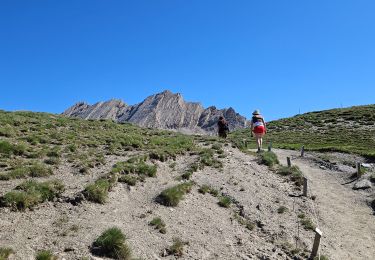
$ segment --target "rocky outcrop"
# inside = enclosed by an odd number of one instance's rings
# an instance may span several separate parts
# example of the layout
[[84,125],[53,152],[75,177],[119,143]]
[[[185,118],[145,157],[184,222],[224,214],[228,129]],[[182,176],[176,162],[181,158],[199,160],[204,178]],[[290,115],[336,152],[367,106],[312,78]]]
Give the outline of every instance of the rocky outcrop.
[[99,102],[93,105],[89,105],[82,101],[67,109],[63,114],[70,117],[74,117],[86,119],[110,119],[119,122],[130,122],[143,127],[148,127],[166,129],[173,129],[195,132],[214,132],[218,128],[216,126],[219,116],[223,116],[227,119],[230,129],[233,130],[246,127],[248,122],[246,118],[236,113],[233,108],[223,109],[220,110],[213,106],[206,109],[199,103],[191,102],[185,102],[180,94],[175,94],[169,91],[164,92],[150,96],[140,103],[132,106],[127,105],[123,101],[114,99],[106,102]]

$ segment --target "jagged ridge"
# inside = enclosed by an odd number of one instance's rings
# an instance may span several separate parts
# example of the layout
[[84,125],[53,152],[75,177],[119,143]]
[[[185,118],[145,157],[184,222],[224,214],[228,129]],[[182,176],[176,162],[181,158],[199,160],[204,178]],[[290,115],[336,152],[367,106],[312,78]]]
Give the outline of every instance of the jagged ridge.
[[216,126],[219,116],[224,116],[228,121],[231,130],[243,128],[247,126],[247,122],[246,118],[236,113],[233,108],[223,109],[220,110],[213,106],[209,107],[205,109],[200,103],[192,102],[185,102],[179,93],[175,94],[169,91],[165,91],[148,97],[142,102],[135,105],[126,105],[123,101],[114,99],[104,102],[99,102],[93,105],[90,105],[84,102],[80,102],[67,109],[63,114],[70,117],[74,117],[86,119],[110,119],[119,122],[130,122],[143,127],[148,127],[165,129],[188,130],[195,132],[199,132],[203,131],[210,132],[216,131]]

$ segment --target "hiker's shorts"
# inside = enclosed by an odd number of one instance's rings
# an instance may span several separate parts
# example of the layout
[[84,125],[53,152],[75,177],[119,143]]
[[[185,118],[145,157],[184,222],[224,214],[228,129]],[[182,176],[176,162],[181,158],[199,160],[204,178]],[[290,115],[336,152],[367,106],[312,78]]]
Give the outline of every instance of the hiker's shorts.
[[265,134],[265,127],[262,125],[258,126],[256,126],[253,130],[254,133],[257,134]]

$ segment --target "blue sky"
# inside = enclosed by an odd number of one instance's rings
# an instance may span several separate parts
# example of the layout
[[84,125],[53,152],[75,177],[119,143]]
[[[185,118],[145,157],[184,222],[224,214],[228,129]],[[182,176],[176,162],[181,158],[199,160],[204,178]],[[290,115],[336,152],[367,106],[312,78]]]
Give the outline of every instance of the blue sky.
[[295,115],[300,111],[305,112],[345,106],[375,103],[375,0],[283,0],[266,0],[262,1],[248,0],[140,0],[126,1],[70,0],[58,1],[0,0],[0,109],[41,111],[59,113],[78,101],[96,102],[113,98],[123,99],[128,104],[138,103],[149,95],[168,89],[180,93],[189,101],[199,101],[205,106],[215,105],[220,108],[232,106],[240,113],[248,117],[255,108],[259,108],[268,120]]

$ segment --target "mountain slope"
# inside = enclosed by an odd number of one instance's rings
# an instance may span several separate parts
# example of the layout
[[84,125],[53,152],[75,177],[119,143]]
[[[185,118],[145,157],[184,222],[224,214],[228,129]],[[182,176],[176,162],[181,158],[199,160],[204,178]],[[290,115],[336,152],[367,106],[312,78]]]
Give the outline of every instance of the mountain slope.
[[[264,139],[266,143],[272,142],[274,147],[293,149],[300,149],[303,144],[307,150],[328,151],[338,151],[350,153],[356,153],[371,158],[375,159],[375,105],[367,105],[338,109],[334,109],[307,113],[289,118],[272,121],[268,123],[268,133]],[[242,140],[251,138],[248,130],[240,130],[230,136],[240,147],[242,144]]]
[[211,132],[216,131],[216,126],[219,116],[224,116],[228,121],[231,130],[242,128],[246,126],[247,122],[246,118],[235,112],[233,108],[219,110],[212,106],[206,109],[199,103],[189,102],[185,102],[180,94],[174,94],[168,90],[164,92],[150,96],[140,103],[132,106],[129,106],[119,100],[112,100],[105,102],[100,102],[93,105],[89,105],[85,103],[80,102],[67,109],[63,114],[70,117],[75,117],[85,119],[110,119],[119,122],[130,122],[143,127],[147,127],[165,129],[175,129],[179,130],[183,129],[190,130],[194,132]]

